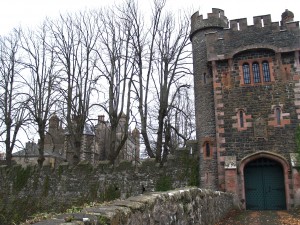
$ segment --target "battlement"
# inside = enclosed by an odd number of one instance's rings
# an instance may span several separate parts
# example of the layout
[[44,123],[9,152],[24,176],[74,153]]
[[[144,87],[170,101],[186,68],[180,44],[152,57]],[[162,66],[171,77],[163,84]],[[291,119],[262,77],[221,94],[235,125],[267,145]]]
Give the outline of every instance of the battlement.
[[275,31],[286,30],[294,30],[299,29],[299,21],[293,21],[284,23],[284,26],[282,26],[277,22],[272,22],[270,13],[269,15],[254,16],[253,19],[253,25],[248,25],[247,20],[248,19],[244,18],[230,20],[230,28],[227,30],[231,30],[236,31],[236,30],[243,31],[253,27],[262,28],[267,27],[268,29],[271,28],[271,30]]
[[191,18],[191,37],[196,31],[212,27],[218,27],[223,28],[226,32],[235,31],[245,31],[249,30],[253,31],[253,28],[260,28],[265,29],[272,32],[289,31],[294,31],[299,32],[299,21],[293,21],[293,17],[286,19],[283,14],[281,23],[277,22],[272,22],[270,14],[257,16],[253,16],[253,25],[248,25],[247,18],[241,18],[230,20],[229,23],[225,15],[223,10],[215,8],[213,8],[211,13],[207,13],[207,19],[203,19],[203,15],[199,15],[199,12],[194,13]]
[[191,18],[191,35],[198,30],[199,30],[212,27],[217,27],[224,28],[228,27],[228,20],[224,13],[224,10],[216,8],[213,8],[211,13],[208,13],[207,15],[207,19],[203,19],[203,15],[199,15],[199,12],[194,13]]
[[[284,11],[281,22],[272,22],[271,15],[262,15],[253,17],[253,25],[248,25],[247,18],[242,18],[230,20],[227,27],[224,26],[219,29],[208,29],[204,31],[206,44],[210,48],[207,48],[207,56],[208,61],[215,60],[220,60],[233,57],[236,53],[250,49],[269,49],[275,52],[281,52],[298,51],[300,48],[300,36],[299,21],[293,21],[293,16],[286,17],[285,14],[294,15],[289,11]],[[224,15],[224,11],[217,9],[213,9],[213,13],[208,14],[208,18],[203,20],[203,16],[196,13],[192,16],[192,27],[191,38],[198,31],[205,28],[211,27],[216,28],[219,20],[227,19]],[[257,37],[259,37],[260,42],[257,42]]]

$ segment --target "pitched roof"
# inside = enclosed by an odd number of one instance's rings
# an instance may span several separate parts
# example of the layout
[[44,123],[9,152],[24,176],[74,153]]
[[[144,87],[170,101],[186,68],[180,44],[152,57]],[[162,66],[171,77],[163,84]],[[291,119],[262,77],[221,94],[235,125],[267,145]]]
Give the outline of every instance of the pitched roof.
[[[26,149],[26,148],[17,152],[13,153],[12,156],[19,157],[37,157],[39,156],[39,152],[37,147],[33,147],[33,148]],[[64,158],[61,154],[58,153],[48,149],[44,149],[44,156],[47,157]]]

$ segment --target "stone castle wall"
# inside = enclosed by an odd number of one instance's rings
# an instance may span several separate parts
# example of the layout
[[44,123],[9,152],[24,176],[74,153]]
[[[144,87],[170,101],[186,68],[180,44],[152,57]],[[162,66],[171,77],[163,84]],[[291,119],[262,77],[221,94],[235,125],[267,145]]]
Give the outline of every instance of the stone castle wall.
[[31,167],[23,168],[18,165],[11,168],[4,166],[0,166],[0,224],[10,224],[14,222],[17,224],[21,221],[38,212],[60,212],[72,207],[95,201],[99,202],[108,201],[118,198],[124,199],[129,197],[138,195],[146,192],[159,191],[164,191],[187,186],[198,186],[199,167],[197,154],[190,154],[190,149],[176,150],[175,154],[169,157],[167,163],[161,167],[152,159],[146,160],[139,166],[134,166],[129,162],[125,161],[114,167],[105,161],[99,162],[96,166],[83,162],[74,167],[67,164],[62,164],[56,170],[46,166],[39,170],[38,167]]
[[300,36],[299,22],[294,22],[298,25],[291,30],[279,30],[279,25],[276,26],[276,29],[271,25],[263,27],[251,26],[244,30],[239,30],[225,29],[220,32],[216,33],[211,33],[207,34],[206,38],[208,47],[210,45],[209,51],[207,54],[209,61],[222,59],[231,58],[237,53],[250,48],[256,49],[263,48],[268,48],[273,50],[277,52],[285,52],[292,51],[299,48],[300,44],[299,34]]
[[196,188],[185,188],[182,189],[164,192],[146,194],[129,198],[121,201],[119,200],[111,202],[107,204],[85,208],[79,213],[58,215],[51,219],[37,223],[37,225],[67,224],[69,223],[65,223],[65,218],[69,218],[71,224],[81,221],[89,221],[88,224],[135,225],[146,225],[159,224],[163,225],[170,224],[214,224],[226,215],[230,209],[234,208],[234,196],[231,194]]
[[[221,61],[216,63],[217,70],[216,77],[216,82],[220,82],[223,88],[222,94],[222,98],[217,101],[225,106],[221,110],[223,115],[217,118],[224,120],[224,124],[218,128],[224,128],[224,135],[226,139],[222,146],[226,149],[226,152],[221,152],[219,156],[230,155],[236,155],[238,162],[247,155],[252,154],[258,151],[269,151],[283,155],[288,161],[290,156],[289,154],[295,152],[296,147],[295,140],[295,135],[298,122],[297,111],[295,104],[295,96],[294,89],[296,80],[296,76],[286,79],[285,74],[280,74],[280,66],[277,62],[274,52],[267,50],[258,50],[254,51],[250,51],[238,54],[233,60],[233,70],[230,69],[227,61]],[[270,59],[274,64],[272,69],[274,72],[274,81],[264,85],[244,86],[240,84],[239,61],[248,60],[258,60],[262,58]],[[274,107],[280,106],[282,111],[282,120],[280,125],[275,124]],[[238,127],[238,110],[243,110],[245,117],[245,124],[243,128]],[[229,88],[224,87],[224,82],[222,82],[222,77],[226,72],[231,70],[231,72]],[[282,57],[282,61],[288,60],[292,66],[293,64],[294,56],[287,55]],[[290,68],[290,74],[294,74],[294,68]]]

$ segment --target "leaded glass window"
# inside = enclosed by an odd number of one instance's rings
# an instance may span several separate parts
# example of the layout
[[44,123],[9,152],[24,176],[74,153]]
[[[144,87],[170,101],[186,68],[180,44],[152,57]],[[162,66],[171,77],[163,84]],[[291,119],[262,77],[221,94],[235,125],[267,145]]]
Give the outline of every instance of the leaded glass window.
[[259,64],[256,62],[252,64],[252,67],[254,79],[254,83],[259,83],[261,82],[260,73]]
[[267,61],[264,61],[262,64],[263,72],[264,82],[269,82],[271,81],[270,77],[270,73],[269,64]]
[[243,72],[244,80],[244,84],[249,84],[251,83],[250,72],[249,64],[248,63],[244,63],[246,64],[243,64]]

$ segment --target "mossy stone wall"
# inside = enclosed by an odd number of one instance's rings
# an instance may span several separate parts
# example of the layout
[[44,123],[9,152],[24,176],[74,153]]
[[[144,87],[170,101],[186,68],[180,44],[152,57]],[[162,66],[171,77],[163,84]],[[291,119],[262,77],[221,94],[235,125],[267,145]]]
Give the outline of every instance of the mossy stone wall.
[[33,215],[34,213],[49,212],[61,212],[74,206],[81,206],[85,203],[110,201],[114,199],[123,199],[145,193],[156,191],[163,191],[198,184],[197,178],[198,170],[198,156],[196,152],[190,155],[190,150],[186,149],[175,150],[174,155],[170,155],[166,164],[161,166],[151,159],[147,159],[139,165],[133,165],[128,162],[122,162],[117,166],[112,166],[107,161],[100,162],[96,165],[92,165],[86,162],[82,162],[75,166],[71,166],[66,163],[62,164],[56,170],[46,166],[41,169],[37,167],[31,167],[23,168],[18,165],[10,168],[5,166],[0,166],[0,224],[17,224]]

